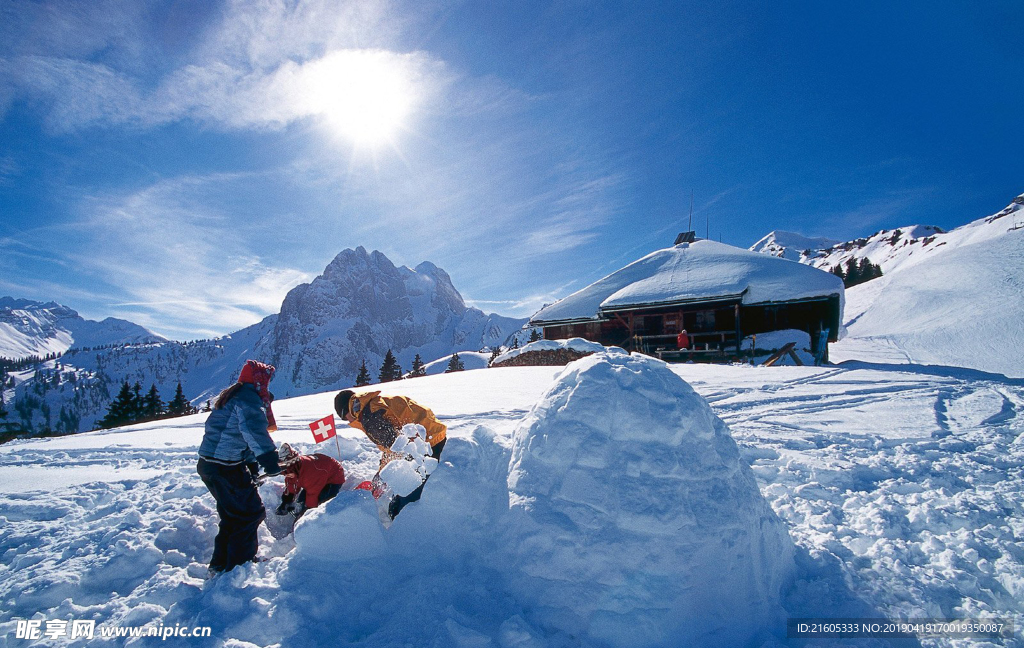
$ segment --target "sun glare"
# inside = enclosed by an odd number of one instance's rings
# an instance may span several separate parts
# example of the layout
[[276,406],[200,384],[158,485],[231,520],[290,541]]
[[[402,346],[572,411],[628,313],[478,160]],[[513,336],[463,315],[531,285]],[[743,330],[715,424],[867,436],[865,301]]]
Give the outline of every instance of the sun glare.
[[358,145],[373,147],[393,141],[408,119],[416,103],[415,77],[410,61],[401,55],[379,50],[347,50],[333,53],[308,66],[305,74],[306,98],[310,112],[321,116],[335,132]]

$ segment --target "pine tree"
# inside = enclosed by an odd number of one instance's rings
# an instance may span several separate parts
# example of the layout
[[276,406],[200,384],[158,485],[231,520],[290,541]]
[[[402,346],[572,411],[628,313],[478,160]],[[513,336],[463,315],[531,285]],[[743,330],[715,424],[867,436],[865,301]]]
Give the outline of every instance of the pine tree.
[[502,347],[500,345],[492,348],[491,353],[488,364],[489,366],[494,363],[495,360],[501,355],[502,351]]
[[412,367],[410,373],[411,377],[420,377],[426,375],[425,365],[422,360],[419,354],[416,354],[412,363]]
[[844,287],[845,285],[845,279],[846,277],[841,265],[837,264],[831,268],[831,273],[835,275],[844,281]]
[[355,386],[365,386],[370,384],[371,379],[367,368],[364,360],[361,365],[360,369],[355,381]]
[[164,404],[154,383],[151,388],[143,400],[143,418],[150,420],[156,419],[166,413]]
[[875,277],[873,273],[875,267],[867,257],[863,257],[858,264],[858,270],[860,277],[860,283],[863,283]]
[[143,418],[145,409],[144,400],[141,383],[137,381],[132,388],[132,410],[131,421],[136,421]]
[[117,396],[109,407],[107,414],[100,420],[96,424],[102,428],[112,428],[128,424],[132,421],[135,409],[134,397],[132,389],[128,382],[125,380]]
[[540,341],[542,339],[542,335],[540,333],[537,328],[533,328],[529,339],[529,343]]
[[172,416],[181,416],[194,413],[190,403],[184,396],[180,380],[176,388],[175,394],[171,402],[167,406],[167,413]]
[[390,348],[387,352],[379,372],[379,382],[383,383],[395,380],[398,364]]
[[861,282],[860,277],[859,263],[852,257],[847,262],[845,270],[845,287],[853,287]]
[[464,364],[459,358],[458,353],[453,353],[450,359],[447,367],[444,373],[450,373],[464,370]]

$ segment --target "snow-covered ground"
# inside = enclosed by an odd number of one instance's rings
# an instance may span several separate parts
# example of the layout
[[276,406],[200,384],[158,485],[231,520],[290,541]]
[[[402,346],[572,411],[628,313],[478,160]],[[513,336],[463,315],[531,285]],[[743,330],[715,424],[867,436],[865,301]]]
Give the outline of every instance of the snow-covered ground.
[[1024,229],[990,233],[998,226],[1006,228],[1005,219],[971,229],[961,228],[976,238],[991,234],[976,243],[964,233],[956,246],[950,245],[902,264],[891,273],[847,290],[845,318],[846,336],[829,350],[832,362],[866,358],[898,363],[965,367],[1024,379]]
[[[512,568],[486,548],[508,544],[500,512],[508,507],[508,464],[534,410],[563,368],[525,367],[468,371],[385,384],[384,393],[403,393],[429,406],[448,425],[451,439],[421,501],[408,507],[389,530],[382,530],[365,491],[347,491],[300,522],[295,538],[276,541],[262,528],[262,552],[272,559],[208,581],[203,579],[217,525],[214,504],[194,470],[205,415],[61,438],[7,443],[0,450],[0,646],[87,644],[64,639],[15,640],[17,620],[87,619],[103,627],[154,624],[213,627],[213,646],[602,646],[595,633],[574,633],[560,616],[529,596]],[[727,425],[768,504],[785,524],[795,545],[795,574],[780,594],[783,617],[1013,617],[1018,627],[1016,638],[994,642],[924,639],[924,646],[1024,645],[1019,629],[1024,617],[1024,381],[961,369],[852,362],[827,368],[671,365]],[[628,532],[589,529],[577,517],[585,496],[554,501],[550,521],[576,533],[579,565],[592,566],[587,549],[598,546],[605,560],[620,539],[624,563],[642,549]],[[279,426],[275,440],[313,451],[307,424],[332,411],[332,392],[275,402]],[[374,472],[378,453],[361,435],[342,427],[340,449],[351,487]],[[629,438],[619,452],[601,452],[591,468],[605,498],[619,480],[633,479]],[[783,622],[767,623],[747,645],[830,645],[827,640],[787,641]],[[597,604],[575,582],[558,603],[584,612]],[[88,645],[164,645],[159,639],[96,639]],[[637,520],[651,524],[650,500],[638,496]],[[594,595],[608,601],[609,584],[595,574]],[[271,506],[281,485],[272,481],[261,488]],[[842,641],[834,645],[887,645],[881,640]],[[690,470],[690,463],[672,461],[663,471]],[[638,638],[652,637],[649,627],[637,626]],[[684,635],[664,643],[692,645]],[[317,449],[336,456],[330,441]],[[588,461],[571,461],[576,474]]]

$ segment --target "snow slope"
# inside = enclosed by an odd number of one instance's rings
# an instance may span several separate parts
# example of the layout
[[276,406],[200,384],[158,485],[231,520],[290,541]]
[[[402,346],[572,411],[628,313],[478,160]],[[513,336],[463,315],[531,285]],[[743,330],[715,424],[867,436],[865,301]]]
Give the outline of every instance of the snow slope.
[[[481,369],[487,367],[492,354],[488,353],[466,351],[458,353],[459,359],[462,363],[465,370]],[[424,369],[425,375],[434,375],[444,373],[447,369],[451,359],[452,355],[447,355],[425,364]]]
[[890,361],[965,367],[1017,377],[1024,376],[1024,229],[1014,229],[1013,215],[1020,211],[1021,204],[1014,203],[998,214],[975,222],[936,238],[933,247],[908,257],[882,277],[848,290],[847,336],[830,349],[831,359],[837,361],[885,355]]
[[763,238],[752,249],[789,258],[798,256],[801,263],[825,269],[866,258],[883,269],[882,277],[846,290],[845,334],[839,343],[830,346],[830,357],[834,362],[872,358],[898,363],[933,364],[964,367],[1019,377],[1024,376],[1024,269],[1024,193],[999,212],[946,232],[934,227],[917,225],[879,232],[869,237],[806,253],[784,245],[770,249]]
[[107,318],[100,322],[84,319],[74,310],[53,302],[45,303],[3,296],[0,300],[0,357],[15,359],[30,356],[45,356],[52,353],[61,353],[72,347],[88,347],[118,344],[139,344],[161,342],[165,339],[132,322],[114,318]]
[[[109,431],[10,443],[0,447],[0,647],[26,644],[13,638],[18,619],[93,619],[101,628],[150,624],[210,626],[217,646],[598,646],[598,639],[569,633],[513,585],[526,585],[504,561],[506,527],[493,523],[509,513],[506,479],[513,451],[530,410],[554,402],[544,396],[564,367],[519,367],[459,372],[382,385],[385,393],[404,393],[431,407],[449,427],[450,441],[421,501],[408,507],[385,533],[365,492],[344,491],[324,508],[302,519],[294,539],[276,541],[261,529],[263,552],[271,559],[208,582],[202,579],[217,528],[213,501],[194,472],[195,451],[202,435],[203,415]],[[888,617],[1009,616],[1024,624],[1024,382],[966,370],[859,363],[827,368],[676,365],[669,367],[710,403],[712,412],[728,426],[766,501],[787,526],[796,548],[794,577],[779,599],[787,617]],[[274,437],[312,452],[308,423],[332,412],[332,392],[275,402],[280,431]],[[610,482],[595,492],[613,494],[616,478],[631,476],[631,444],[626,442],[619,453],[554,454],[581,477]],[[351,486],[375,471],[378,453],[363,436],[342,427],[339,445]],[[591,545],[606,553],[629,535],[590,530],[580,518],[562,517],[558,521],[579,544],[583,562]],[[886,641],[787,641],[784,625],[767,624],[747,646],[887,646]],[[611,584],[595,578],[592,593],[574,574],[581,597],[555,601],[567,609],[591,610]],[[921,646],[1024,646],[1017,637],[990,642],[926,638]],[[585,497],[551,497],[551,511],[584,510]],[[88,645],[168,645],[158,639],[96,640]],[[609,400],[645,393],[607,383]],[[272,504],[282,485],[277,480],[262,486],[263,499]],[[623,565],[647,549],[622,542]],[[31,645],[87,645],[43,638]],[[637,636],[651,636],[652,626],[637,623]],[[595,508],[592,519],[618,519]],[[637,458],[643,470],[659,476],[651,464]],[[682,635],[668,645],[695,645]],[[665,461],[667,472],[690,464]],[[315,449],[335,455],[333,442]],[[738,645],[723,639],[701,645]],[[642,505],[637,519],[652,520]]]

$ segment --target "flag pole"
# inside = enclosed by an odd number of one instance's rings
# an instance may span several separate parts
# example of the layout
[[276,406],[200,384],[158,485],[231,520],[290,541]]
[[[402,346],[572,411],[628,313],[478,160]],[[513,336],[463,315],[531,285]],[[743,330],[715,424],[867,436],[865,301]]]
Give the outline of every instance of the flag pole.
[[334,437],[336,442],[336,446],[338,454],[338,460],[340,461],[342,458],[340,447],[340,443],[338,441],[338,434],[336,429]]

